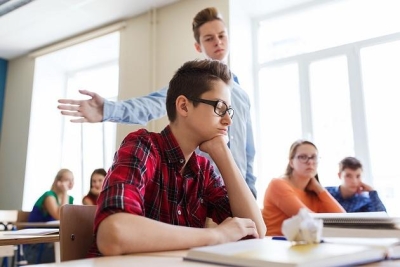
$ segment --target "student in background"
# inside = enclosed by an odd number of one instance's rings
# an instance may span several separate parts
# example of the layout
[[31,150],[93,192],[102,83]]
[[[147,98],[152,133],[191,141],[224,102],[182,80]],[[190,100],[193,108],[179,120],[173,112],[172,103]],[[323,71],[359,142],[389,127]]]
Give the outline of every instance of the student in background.
[[316,147],[312,142],[304,140],[298,140],[291,145],[289,155],[289,162],[284,176],[280,178],[275,178],[271,180],[266,191],[264,199],[264,206],[262,210],[263,219],[267,227],[267,236],[277,236],[282,235],[281,228],[283,221],[297,214],[301,208],[307,208],[310,212],[323,213],[342,213],[346,211],[340,205],[319,182],[317,173],[318,161],[318,151]]
[[362,181],[362,176],[363,170],[361,162],[356,157],[347,157],[339,162],[339,171],[338,176],[341,181],[341,185],[337,187],[326,187],[330,193],[343,207],[348,212],[366,212],[387,211],[384,205],[381,201],[376,190],[372,187]]
[[[60,219],[60,209],[63,204],[73,204],[73,197],[68,195],[68,191],[72,189],[74,184],[74,177],[72,172],[67,169],[60,169],[58,172],[54,180],[50,191],[46,191],[36,202],[28,218],[28,222],[46,222]],[[46,243],[44,244],[40,244],[24,245],[24,255],[29,264],[55,262],[54,247],[54,243]]]
[[[62,110],[61,114],[80,118],[70,120],[73,122],[96,122],[107,121],[140,124],[144,125],[153,119],[156,119],[166,115],[165,101],[168,89],[168,86],[160,90],[143,97],[135,98],[120,102],[108,101],[95,93],[84,90],[79,91],[92,98],[88,100],[82,100],[60,99],[58,108]],[[250,101],[248,95],[239,85],[237,77],[233,74],[232,93],[232,105],[236,107],[235,122],[229,129],[229,144],[233,157],[255,198],[257,194],[255,185],[256,181],[256,177],[253,173],[253,167],[255,154],[255,150],[250,110]],[[204,9],[197,13],[192,22],[192,28],[195,40],[195,49],[207,58],[220,61],[227,64],[230,47],[227,28],[221,15],[216,8],[211,7]],[[214,163],[213,166],[219,174],[219,172]],[[200,153],[210,159],[208,155]]]
[[103,182],[106,175],[106,171],[104,169],[100,168],[101,169],[95,169],[91,175],[90,182],[90,189],[87,195],[82,199],[82,203],[85,205],[95,205],[97,204],[97,200],[102,188]]
[[[105,179],[102,191],[99,196],[94,228],[95,240],[89,256],[109,255],[119,255],[140,252],[177,250],[236,241],[248,236],[256,238],[264,236],[266,229],[258,206],[233,159],[232,155],[227,145],[227,133],[235,111],[231,106],[230,72],[226,65],[217,61],[202,60],[187,62],[177,71],[170,82],[166,100],[167,113],[170,124],[160,133],[155,133],[142,129],[131,133],[125,138],[117,152],[112,165]],[[222,177],[216,174],[209,160],[195,153],[197,147],[210,155],[220,170]],[[213,228],[204,228],[207,216],[212,218],[218,225]]]

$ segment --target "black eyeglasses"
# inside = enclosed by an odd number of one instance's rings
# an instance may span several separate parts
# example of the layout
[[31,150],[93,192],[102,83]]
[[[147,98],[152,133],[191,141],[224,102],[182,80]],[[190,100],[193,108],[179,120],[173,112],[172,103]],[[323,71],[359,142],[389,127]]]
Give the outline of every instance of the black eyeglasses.
[[314,155],[310,156],[303,154],[301,154],[296,157],[299,161],[303,163],[308,163],[311,159],[314,163],[318,163],[319,159],[318,155]]
[[197,98],[195,99],[190,99],[191,101],[198,102],[210,105],[214,107],[214,111],[217,115],[221,117],[225,116],[225,115],[227,112],[229,116],[232,120],[234,114],[234,110],[232,107],[228,107],[228,106],[225,102],[221,100],[218,100],[214,101]]

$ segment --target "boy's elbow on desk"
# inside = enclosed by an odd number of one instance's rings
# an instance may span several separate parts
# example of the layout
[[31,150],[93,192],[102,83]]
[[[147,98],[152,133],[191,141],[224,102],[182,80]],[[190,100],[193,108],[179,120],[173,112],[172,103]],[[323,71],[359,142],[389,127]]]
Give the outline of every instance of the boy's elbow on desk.
[[118,223],[113,220],[113,219],[109,217],[100,223],[97,233],[97,238],[96,240],[99,251],[105,256],[112,256],[119,255],[123,254],[123,250],[121,242],[122,238],[121,237],[122,233],[120,233],[120,227],[118,227]]

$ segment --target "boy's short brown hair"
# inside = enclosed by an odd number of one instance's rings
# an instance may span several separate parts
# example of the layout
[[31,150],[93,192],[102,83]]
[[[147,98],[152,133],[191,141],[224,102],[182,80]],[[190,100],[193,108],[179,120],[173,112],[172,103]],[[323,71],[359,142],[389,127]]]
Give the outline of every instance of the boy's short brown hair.
[[219,20],[224,23],[222,16],[218,11],[217,9],[213,7],[209,7],[204,9],[197,13],[193,20],[192,24],[193,34],[194,32],[194,37],[197,43],[200,43],[200,35],[199,28],[204,24],[211,21],[218,20]]
[[339,172],[341,172],[348,168],[352,170],[362,169],[362,165],[360,161],[357,158],[353,157],[347,157],[343,159],[339,162]]
[[[231,73],[227,65],[219,61],[206,59],[204,60],[195,60],[184,63],[176,72],[169,84],[166,100],[166,106],[168,118],[171,123],[176,120],[176,108],[175,103],[177,98],[182,95],[190,99],[200,98],[202,94],[213,89],[213,83],[221,79],[225,84],[230,85],[231,79]],[[196,106],[199,104],[195,101],[192,105]]]

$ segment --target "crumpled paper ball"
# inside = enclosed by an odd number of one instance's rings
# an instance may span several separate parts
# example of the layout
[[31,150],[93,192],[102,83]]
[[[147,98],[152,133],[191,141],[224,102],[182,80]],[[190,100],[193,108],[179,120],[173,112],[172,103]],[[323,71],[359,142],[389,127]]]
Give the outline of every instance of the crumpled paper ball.
[[320,243],[322,239],[323,223],[322,219],[315,219],[311,217],[309,212],[306,208],[302,208],[297,215],[285,220],[282,225],[282,232],[285,237],[288,241],[293,241],[308,244],[316,243]]

